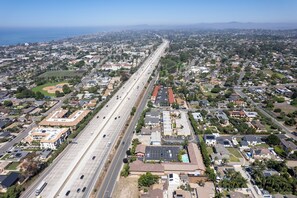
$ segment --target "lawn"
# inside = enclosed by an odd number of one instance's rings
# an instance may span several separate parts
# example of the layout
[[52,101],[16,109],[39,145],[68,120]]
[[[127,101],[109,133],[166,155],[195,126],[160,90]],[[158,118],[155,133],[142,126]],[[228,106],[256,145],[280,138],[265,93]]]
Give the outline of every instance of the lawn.
[[230,162],[240,162],[240,160],[236,157],[232,155],[230,155]]
[[58,71],[48,71],[38,76],[39,78],[43,78],[58,77],[73,77],[77,76],[81,77],[84,73],[86,71],[81,71],[65,70],[60,70]]
[[44,87],[53,86],[54,86],[61,83],[67,83],[67,81],[62,81],[64,82],[61,82],[47,83],[33,88],[32,91],[36,92],[39,91],[46,96],[56,97],[55,96],[55,94],[49,93],[48,92],[43,90]]
[[269,148],[270,146],[268,144],[264,143],[260,144],[259,144],[254,147],[265,148]]
[[213,150],[212,147],[207,147],[207,151],[209,155],[213,154]]
[[242,158],[241,154],[239,152],[236,148],[227,148],[227,150],[232,154],[231,157],[233,155],[237,158]]
[[4,155],[1,159],[1,160],[5,160],[9,158],[10,154],[8,153]]
[[13,162],[7,166],[6,169],[9,170],[17,170],[17,166],[21,163],[17,162]]

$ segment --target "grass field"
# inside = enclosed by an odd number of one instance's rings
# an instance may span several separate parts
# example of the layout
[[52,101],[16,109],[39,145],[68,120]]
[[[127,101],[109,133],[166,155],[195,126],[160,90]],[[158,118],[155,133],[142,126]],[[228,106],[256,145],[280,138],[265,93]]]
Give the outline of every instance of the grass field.
[[58,77],[72,77],[79,76],[81,77],[84,73],[84,71],[80,71],[61,70],[57,71],[48,71],[38,76],[39,78],[43,78]]
[[241,154],[239,152],[236,148],[227,148],[228,151],[236,157],[238,158],[242,158]]
[[17,162],[13,162],[8,166],[5,168],[8,170],[17,170],[17,166],[21,163]]
[[63,82],[47,83],[33,88],[32,91],[36,92],[39,91],[45,95],[46,96],[56,97],[55,96],[55,94],[48,93],[48,92],[42,89],[45,88],[43,87],[54,86],[61,83],[68,83],[65,81]]
[[10,154],[8,153],[4,155],[1,159],[1,160],[5,160],[9,158]]
[[213,154],[213,150],[212,147],[207,147],[207,151],[209,155]]
[[236,157],[232,155],[230,155],[230,162],[240,162],[240,160]]

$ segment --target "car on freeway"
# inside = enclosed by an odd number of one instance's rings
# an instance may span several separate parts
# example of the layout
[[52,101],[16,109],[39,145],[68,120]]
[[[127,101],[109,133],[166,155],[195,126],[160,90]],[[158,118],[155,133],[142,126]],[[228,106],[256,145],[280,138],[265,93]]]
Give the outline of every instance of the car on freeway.
[[86,189],[86,188],[85,186],[82,190],[83,193]]
[[68,196],[70,194],[70,190],[68,190],[65,195]]
[[81,175],[80,179],[83,179],[84,177],[84,175]]
[[102,118],[105,119],[105,116]]
[[106,136],[106,134],[104,134],[103,137],[104,139]]
[[77,190],[77,193],[79,193],[81,189],[79,187]]
[[93,160],[97,157],[95,156],[93,156],[92,159]]

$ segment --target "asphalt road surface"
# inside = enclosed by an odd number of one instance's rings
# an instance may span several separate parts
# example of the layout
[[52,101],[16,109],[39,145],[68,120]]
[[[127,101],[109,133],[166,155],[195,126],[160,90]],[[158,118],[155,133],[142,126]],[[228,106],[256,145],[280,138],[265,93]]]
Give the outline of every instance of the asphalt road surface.
[[65,151],[61,155],[46,171],[45,174],[43,174],[33,183],[21,197],[34,197],[36,188],[42,180],[48,183],[40,195],[44,198],[51,197],[66,197],[66,193],[70,197],[89,197],[91,187],[95,185],[96,177],[101,172],[106,161],[109,153],[118,136],[124,127],[132,109],[151,74],[158,62],[160,57],[163,53],[168,45],[168,41],[164,40],[162,44],[158,48],[142,65],[137,72],[136,71],[123,86],[110,100],[106,105],[88,124],[73,144],[69,145]]

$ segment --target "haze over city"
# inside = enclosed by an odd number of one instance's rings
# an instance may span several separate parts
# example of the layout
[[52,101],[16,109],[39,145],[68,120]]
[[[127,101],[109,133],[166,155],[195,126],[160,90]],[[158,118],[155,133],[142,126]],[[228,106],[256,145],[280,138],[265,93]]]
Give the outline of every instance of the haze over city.
[[119,0],[105,1],[87,0],[89,1],[71,0],[66,0],[62,1],[56,0],[47,1],[29,0],[24,1],[20,0],[1,1],[1,11],[0,16],[1,18],[0,27],[56,27],[101,26],[121,26],[146,24],[151,25],[173,25],[203,23],[241,22],[244,23],[248,22],[259,23],[297,23],[297,14],[296,12],[297,2],[289,0],[246,0],[242,1],[232,0],[227,0],[223,1],[219,0],[200,1],[190,0],[185,1],[175,0],[168,0],[156,1],[158,0],[142,1],[135,0],[123,1]]

